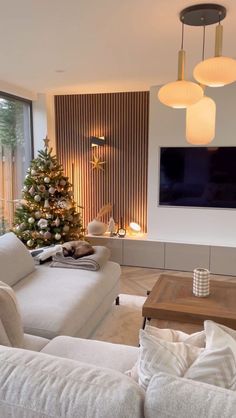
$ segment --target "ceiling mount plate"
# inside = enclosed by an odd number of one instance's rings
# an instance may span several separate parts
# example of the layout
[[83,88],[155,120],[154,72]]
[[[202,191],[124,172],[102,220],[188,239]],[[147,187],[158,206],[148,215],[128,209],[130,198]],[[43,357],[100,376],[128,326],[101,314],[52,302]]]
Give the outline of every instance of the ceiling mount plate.
[[198,26],[211,25],[217,23],[222,20],[226,17],[226,9],[223,5],[214,4],[208,3],[210,4],[200,4],[192,6],[186,8],[181,11],[179,16],[181,21],[185,24],[192,26]]

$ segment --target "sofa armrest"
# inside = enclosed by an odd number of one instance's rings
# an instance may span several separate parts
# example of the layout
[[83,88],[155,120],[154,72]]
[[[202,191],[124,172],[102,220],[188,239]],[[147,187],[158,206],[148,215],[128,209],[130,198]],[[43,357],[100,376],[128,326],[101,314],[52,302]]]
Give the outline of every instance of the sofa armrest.
[[152,378],[148,387],[145,400],[145,418],[155,418],[159,417],[178,418],[231,418],[236,417],[236,393],[230,390],[188,379],[173,376],[163,373],[159,373]]

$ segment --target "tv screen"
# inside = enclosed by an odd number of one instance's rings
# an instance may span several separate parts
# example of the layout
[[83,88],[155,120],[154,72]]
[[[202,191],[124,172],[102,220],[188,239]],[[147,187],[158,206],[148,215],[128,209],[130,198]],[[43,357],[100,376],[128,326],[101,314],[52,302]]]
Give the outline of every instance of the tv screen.
[[185,147],[174,148],[160,148],[160,170],[159,205],[174,206],[206,207],[223,208],[236,208],[236,147]]

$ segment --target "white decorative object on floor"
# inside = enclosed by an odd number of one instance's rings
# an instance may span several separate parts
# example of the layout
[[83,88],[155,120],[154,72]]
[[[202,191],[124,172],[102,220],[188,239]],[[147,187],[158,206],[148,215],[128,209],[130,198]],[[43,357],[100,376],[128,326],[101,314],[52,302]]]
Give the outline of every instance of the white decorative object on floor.
[[209,270],[202,268],[195,268],[193,274],[193,294],[198,297],[205,297],[209,296],[210,292],[210,277],[209,279],[210,274]]
[[90,222],[89,223],[87,228],[88,230],[88,234],[95,235],[102,235],[106,232],[107,228],[107,225],[100,221],[96,219],[95,219]]

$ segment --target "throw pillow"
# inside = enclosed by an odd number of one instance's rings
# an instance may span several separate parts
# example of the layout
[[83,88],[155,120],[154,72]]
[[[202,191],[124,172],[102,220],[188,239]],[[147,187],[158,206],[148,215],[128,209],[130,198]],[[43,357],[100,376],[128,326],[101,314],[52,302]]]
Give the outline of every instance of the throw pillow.
[[162,371],[180,377],[184,375],[186,371],[199,355],[203,349],[181,342],[171,342],[146,334],[148,333],[140,329],[140,354],[138,362],[138,367],[139,383],[143,389],[146,389],[153,375],[154,375]]
[[206,348],[199,356],[187,371],[185,374],[186,378],[207,383],[236,391],[236,332],[226,327],[217,324],[212,321],[205,321],[204,326],[206,334]]
[[[150,325],[146,325],[145,332],[149,335],[170,342],[183,342],[186,344],[193,345],[197,347],[201,348],[205,347],[205,330],[191,334],[188,334],[181,331],[170,329],[161,329]],[[139,381],[138,368],[138,360],[130,371],[129,369],[125,374],[127,375],[137,382]]]
[[22,324],[21,319],[14,292],[6,283],[0,282],[0,345],[4,345],[9,346],[21,348],[24,346],[24,337]]
[[188,334],[181,331],[170,329],[162,329],[148,325],[146,325],[145,330],[148,334],[149,335],[171,342],[184,342],[187,344],[193,345],[201,348],[205,347],[205,330],[191,334]]
[[5,234],[0,237],[0,254],[1,276],[2,280],[10,286],[14,286],[17,282],[28,275],[34,271],[35,267],[33,258],[28,250],[21,241],[17,237],[14,233],[10,232]]

